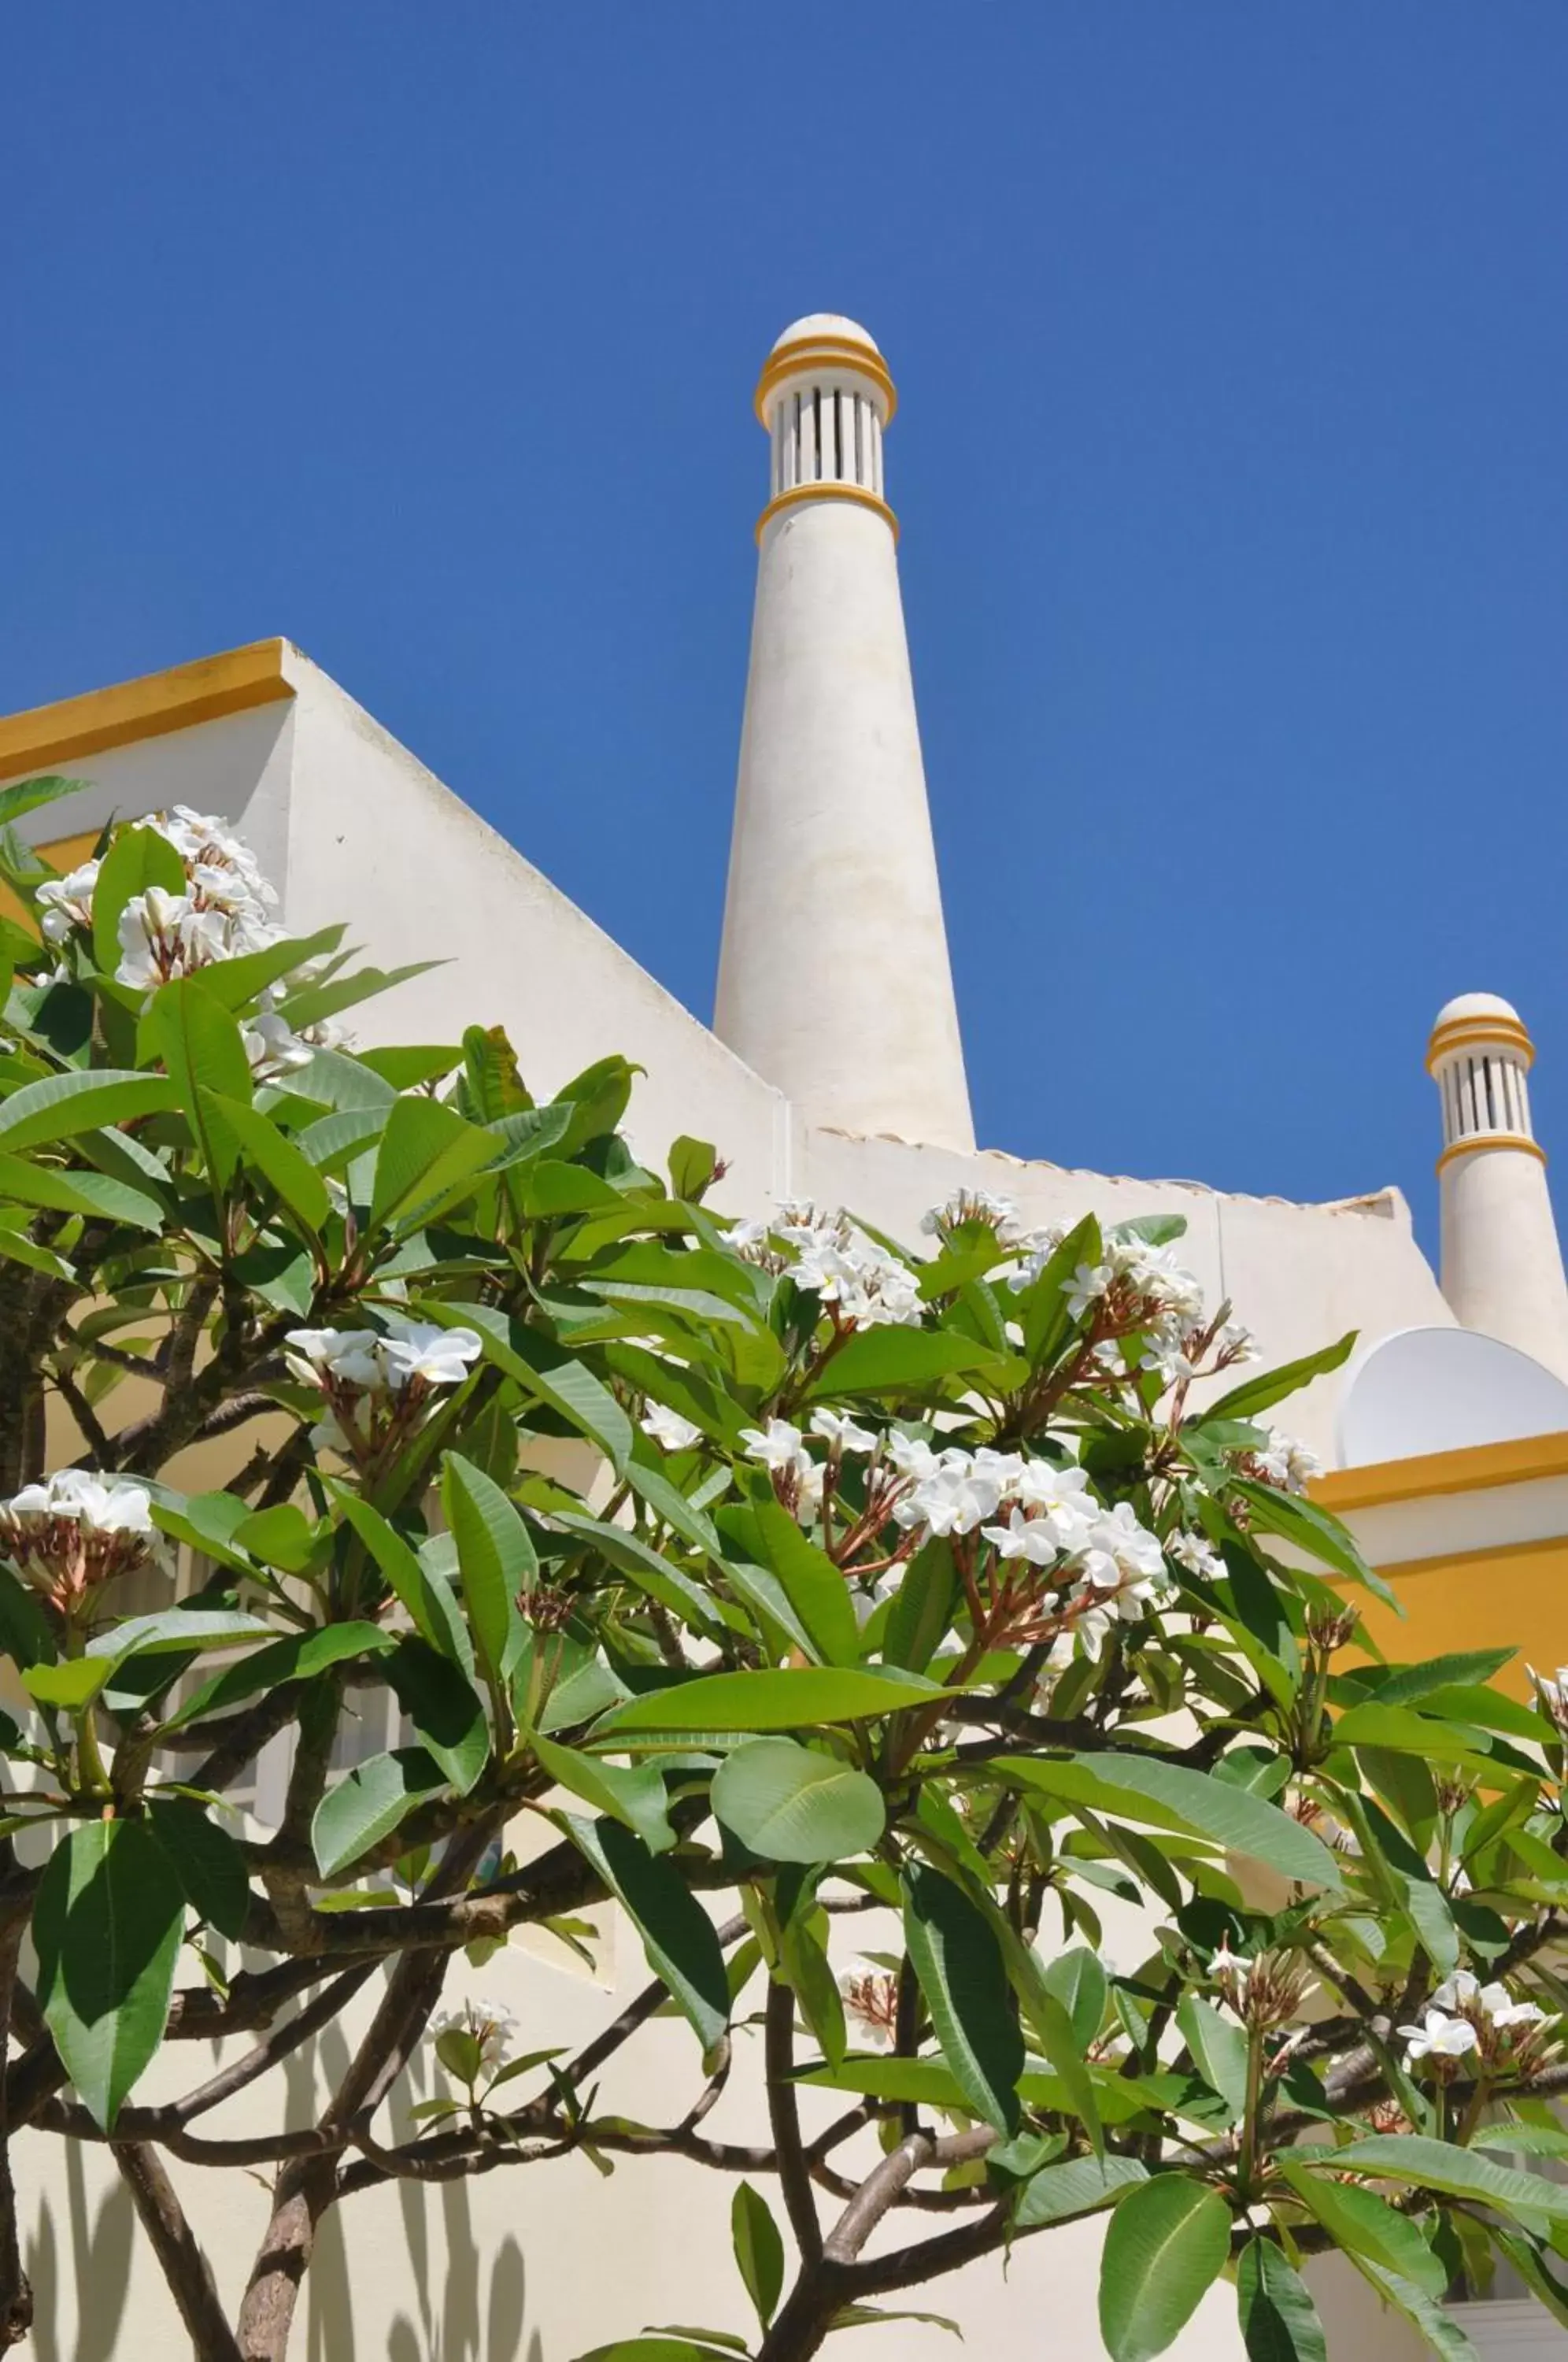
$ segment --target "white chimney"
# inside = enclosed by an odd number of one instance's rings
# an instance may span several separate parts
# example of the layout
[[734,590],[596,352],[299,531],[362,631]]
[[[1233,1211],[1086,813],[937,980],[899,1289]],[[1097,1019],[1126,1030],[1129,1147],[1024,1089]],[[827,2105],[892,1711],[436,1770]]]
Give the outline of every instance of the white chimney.
[[1439,1014],[1426,1061],[1441,1092],[1444,1146],[1438,1166],[1441,1198],[1441,1285],[1460,1324],[1511,1344],[1568,1380],[1568,1286],[1548,1187],[1544,1153],[1533,1135],[1527,1077],[1534,1054],[1531,1039],[1513,1006],[1494,994],[1472,993],[1452,999]]
[[818,1123],[968,1150],[975,1144],[944,922],[897,568],[898,524],[884,494],[883,438],[897,400],[881,352],[863,327],[838,315],[813,315],[792,325],[772,348],[756,392],[756,412],[771,440],[771,496],[758,524],[758,573],[714,1028],[749,1065]]

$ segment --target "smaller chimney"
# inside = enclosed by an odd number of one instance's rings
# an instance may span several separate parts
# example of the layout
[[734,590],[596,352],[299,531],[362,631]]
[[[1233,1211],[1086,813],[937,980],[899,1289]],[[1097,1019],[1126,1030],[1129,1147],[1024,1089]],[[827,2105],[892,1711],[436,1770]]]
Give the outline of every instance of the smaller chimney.
[[1430,1039],[1426,1065],[1440,1089],[1444,1146],[1438,1163],[1441,1201],[1441,1286],[1461,1325],[1509,1343],[1568,1381],[1568,1286],[1547,1183],[1545,1156],[1533,1134],[1527,1076],[1535,1054],[1531,1039],[1513,1006],[1494,994],[1472,993],[1452,999],[1440,1013]]

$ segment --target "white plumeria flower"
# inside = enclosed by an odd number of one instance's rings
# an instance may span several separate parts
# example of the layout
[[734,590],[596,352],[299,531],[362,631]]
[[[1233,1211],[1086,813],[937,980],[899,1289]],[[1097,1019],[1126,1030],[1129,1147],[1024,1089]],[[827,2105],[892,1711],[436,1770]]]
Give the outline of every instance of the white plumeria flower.
[[872,1431],[859,1425],[848,1415],[823,1408],[814,1411],[810,1421],[810,1433],[826,1440],[841,1453],[864,1454],[875,1452],[879,1439]]
[[851,2019],[861,2040],[878,2048],[890,2048],[896,2035],[897,2003],[897,1979],[876,1963],[860,1957],[841,1976],[838,1982],[847,2018]]
[[941,1464],[940,1455],[926,1440],[896,1432],[889,1435],[884,1447],[887,1458],[900,1475],[921,1482],[933,1474]]
[[1480,1992],[1479,1980],[1469,1970],[1460,1970],[1453,1972],[1437,1987],[1431,1997],[1431,2005],[1442,2011],[1463,2009],[1476,2002]]
[[[1166,1577],[1163,1551],[1158,1539],[1141,1525],[1130,1503],[1124,1501],[1098,1517],[1088,1534],[1089,1559],[1109,1558],[1119,1577],[1161,1582]],[[1096,1573],[1092,1578],[1105,1588],[1104,1578]]]
[[380,1342],[379,1356],[391,1389],[398,1392],[415,1379],[428,1385],[460,1385],[483,1350],[480,1336],[467,1327],[449,1328],[388,1314],[386,1336]]
[[149,1493],[136,1483],[69,1467],[24,1487],[3,1507],[15,1518],[68,1518],[92,1533],[153,1535]]
[[1321,1464],[1315,1455],[1295,1440],[1276,1430],[1269,1430],[1266,1444],[1253,1455],[1259,1468],[1268,1482],[1280,1489],[1297,1495],[1304,1494],[1311,1478],[1321,1473]]
[[94,1591],[113,1576],[168,1558],[167,1547],[152,1525],[150,1497],[146,1488],[128,1480],[68,1468],[20,1489],[10,1500],[0,1504],[0,1551],[31,1586],[50,1599],[64,1616],[73,1617]]
[[1040,1514],[1060,1549],[1068,1552],[1081,1547],[1100,1510],[1089,1489],[1087,1474],[1075,1464],[1057,1465],[1040,1458],[1025,1462],[1011,1490],[1021,1506]]
[[993,1543],[999,1557],[1007,1561],[1022,1560],[1043,1567],[1053,1563],[1063,1554],[1047,1517],[1028,1517],[1015,1506],[1006,1525],[988,1525],[983,1528],[984,1536]]
[[101,864],[92,859],[58,879],[46,880],[36,889],[35,900],[39,911],[39,930],[46,942],[58,944],[65,941],[75,928],[88,928],[92,922],[92,904]]
[[864,1629],[878,1608],[896,1595],[900,1585],[894,1576],[885,1575],[874,1579],[869,1584],[856,1584],[850,1588],[850,1599],[858,1628]]
[[935,1537],[967,1534],[996,1515],[1002,1496],[1001,1485],[994,1474],[977,1468],[972,1455],[955,1448],[944,1451],[933,1466],[894,1507],[895,1519],[907,1529],[923,1527]]
[[1528,1670],[1540,1703],[1549,1718],[1556,1724],[1560,1731],[1568,1731],[1568,1666],[1559,1666],[1554,1678],[1542,1675],[1531,1665]]
[[1547,2013],[1532,2002],[1514,2000],[1507,1989],[1499,1980],[1482,1986],[1476,1998],[1492,2026],[1500,2031],[1526,2028],[1546,2022]]
[[137,988],[150,988],[225,956],[227,932],[225,919],[215,911],[200,909],[190,895],[176,895],[154,885],[128,900],[119,917],[117,932],[121,955],[115,974],[117,981]]
[[362,1392],[401,1393],[414,1380],[427,1386],[459,1385],[482,1350],[482,1341],[468,1328],[447,1329],[389,1315],[386,1332],[376,1329],[292,1330],[283,1339],[285,1358],[293,1373],[307,1383],[336,1385]]
[[1167,1554],[1193,1573],[1207,1577],[1221,1577],[1226,1571],[1220,1552],[1204,1537],[1192,1531],[1178,1530],[1168,1539],[1165,1546]]
[[1478,2049],[1477,2030],[1467,2019],[1451,2016],[1439,2007],[1431,2006],[1425,2011],[1422,2025],[1397,2027],[1398,2036],[1407,2042],[1407,2063],[1414,2064],[1423,2058],[1458,2058]]
[[941,1205],[928,1209],[922,1218],[920,1227],[924,1235],[942,1237],[963,1222],[981,1221],[992,1229],[1002,1244],[1017,1244],[1020,1235],[1019,1212],[1014,1201],[982,1189],[960,1189]]
[[741,1430],[740,1440],[745,1448],[745,1455],[775,1473],[784,1473],[795,1470],[802,1455],[802,1432],[787,1420],[775,1417],[770,1418],[766,1430],[749,1429]]
[[702,1431],[697,1425],[667,1406],[650,1403],[638,1425],[666,1451],[686,1451],[700,1440]]
[[1064,1292],[1067,1295],[1069,1314],[1075,1320],[1080,1319],[1091,1305],[1104,1296],[1110,1284],[1113,1275],[1109,1266],[1080,1264],[1070,1278],[1063,1283]]

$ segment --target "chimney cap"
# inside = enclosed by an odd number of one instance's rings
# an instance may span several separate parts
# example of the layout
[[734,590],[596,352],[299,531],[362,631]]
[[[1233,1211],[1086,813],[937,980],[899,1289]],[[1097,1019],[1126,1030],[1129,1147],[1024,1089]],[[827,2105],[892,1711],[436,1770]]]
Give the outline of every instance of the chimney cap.
[[828,340],[856,345],[880,359],[880,349],[866,327],[845,315],[819,313],[801,316],[785,329],[770,348],[769,360],[776,359],[790,347],[805,343],[814,344]]
[[1434,1023],[1428,1048],[1427,1065],[1430,1073],[1444,1056],[1488,1046],[1514,1052],[1528,1067],[1533,1062],[1534,1046],[1525,1024],[1511,1003],[1498,995],[1474,991],[1452,998],[1441,1009]]
[[812,372],[844,371],[870,381],[880,396],[882,425],[889,423],[897,408],[897,392],[879,347],[863,326],[845,315],[819,312],[798,318],[775,341],[764,365],[755,398],[756,415],[766,430],[770,427],[769,402],[780,385],[789,380]]

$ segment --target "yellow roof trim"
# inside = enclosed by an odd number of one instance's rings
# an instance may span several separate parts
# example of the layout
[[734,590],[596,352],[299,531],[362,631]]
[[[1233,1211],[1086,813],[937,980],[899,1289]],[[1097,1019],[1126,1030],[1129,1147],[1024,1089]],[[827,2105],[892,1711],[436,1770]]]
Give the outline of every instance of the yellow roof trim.
[[1568,1475],[1568,1433],[1560,1431],[1331,1472],[1313,1481],[1311,1498],[1338,1516],[1362,1508],[1443,1495],[1472,1492]]
[[296,690],[284,673],[286,642],[273,638],[0,719],[0,779],[11,778],[108,748],[165,734],[266,703],[293,697]]

